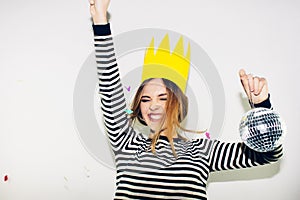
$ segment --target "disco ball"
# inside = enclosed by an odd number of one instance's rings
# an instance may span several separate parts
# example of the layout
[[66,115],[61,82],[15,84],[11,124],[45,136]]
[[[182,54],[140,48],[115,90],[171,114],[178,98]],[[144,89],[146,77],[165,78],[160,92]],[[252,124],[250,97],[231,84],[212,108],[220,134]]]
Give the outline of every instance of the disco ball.
[[250,148],[256,151],[261,152],[266,152],[274,150],[278,146],[282,143],[283,138],[286,133],[286,127],[284,122],[278,113],[270,109],[264,108],[255,108],[250,110],[242,117],[239,128],[241,138],[244,143]]

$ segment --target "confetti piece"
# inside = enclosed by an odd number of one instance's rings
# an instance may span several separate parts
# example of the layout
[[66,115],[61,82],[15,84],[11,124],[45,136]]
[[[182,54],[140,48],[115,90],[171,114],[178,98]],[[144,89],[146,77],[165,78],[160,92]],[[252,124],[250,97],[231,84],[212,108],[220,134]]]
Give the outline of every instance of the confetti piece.
[[8,181],[8,175],[5,175],[4,177],[4,181]]
[[68,181],[67,177],[64,176],[65,181]]
[[129,93],[131,89],[131,87],[130,86],[126,87],[125,85],[125,89],[126,88]]
[[209,132],[206,132],[205,134],[208,139],[210,139],[210,135]]
[[86,177],[89,178],[90,178],[90,174],[89,173],[90,171],[86,166],[84,167],[86,171]]
[[132,110],[128,109],[127,109],[124,111],[128,114],[132,114],[134,112]]

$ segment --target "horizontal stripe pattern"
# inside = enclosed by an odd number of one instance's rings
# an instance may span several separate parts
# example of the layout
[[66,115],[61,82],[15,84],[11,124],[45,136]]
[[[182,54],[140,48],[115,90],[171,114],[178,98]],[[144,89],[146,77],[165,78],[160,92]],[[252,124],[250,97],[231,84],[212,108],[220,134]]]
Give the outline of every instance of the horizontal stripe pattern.
[[207,199],[206,192],[206,187],[208,178],[210,172],[214,171],[245,168],[270,163],[278,160],[282,155],[282,147],[280,146],[272,152],[264,153],[255,152],[247,147],[242,143],[229,143],[205,139],[199,139],[185,142],[179,139],[174,139],[174,144],[178,158],[174,157],[169,143],[166,137],[162,136],[159,138],[156,147],[156,156],[150,150],[151,140],[147,138],[142,134],[137,132],[131,127],[125,111],[126,107],[126,103],[113,45],[112,35],[102,36],[95,35],[95,48],[98,78],[99,82],[99,92],[101,100],[101,107],[103,114],[106,129],[115,158],[117,171],[116,180],[116,188],[115,199]]

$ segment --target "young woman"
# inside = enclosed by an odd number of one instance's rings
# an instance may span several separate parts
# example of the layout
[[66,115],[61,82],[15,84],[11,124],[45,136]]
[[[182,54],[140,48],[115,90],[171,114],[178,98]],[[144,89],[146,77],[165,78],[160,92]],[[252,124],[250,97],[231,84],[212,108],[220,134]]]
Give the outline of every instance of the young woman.
[[[110,27],[106,17],[109,0],[91,0],[90,9],[93,20],[93,25],[96,57],[99,80],[99,91],[101,98],[101,107],[103,112],[106,129],[115,158],[117,171],[115,199],[207,199],[206,192],[207,182],[210,172],[223,170],[244,168],[276,162],[282,155],[281,145],[271,152],[261,153],[253,151],[241,142],[233,143],[222,142],[217,140],[201,139],[195,139],[190,141],[182,139],[176,130],[181,128],[180,123],[187,114],[187,99],[180,89],[173,83],[163,77],[159,78],[148,79],[141,84],[134,99],[133,112],[130,119],[125,111],[126,103],[123,92],[123,87],[120,79],[118,66],[116,61]],[[271,107],[268,94],[267,82],[264,78],[254,77],[241,69],[240,77],[246,93],[252,100],[256,107]],[[153,131],[153,135],[149,138],[134,130],[130,123],[136,118]]]

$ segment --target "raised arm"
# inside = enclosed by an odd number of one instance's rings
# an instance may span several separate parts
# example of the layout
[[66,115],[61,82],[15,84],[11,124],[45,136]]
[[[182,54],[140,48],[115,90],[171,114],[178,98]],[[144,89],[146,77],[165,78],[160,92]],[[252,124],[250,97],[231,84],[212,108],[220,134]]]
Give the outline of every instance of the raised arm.
[[[217,171],[230,169],[234,169],[245,168],[260,165],[268,164],[276,161],[281,158],[283,154],[283,150],[281,145],[272,151],[268,152],[257,152],[253,150],[248,147],[242,142],[234,143],[230,143],[215,141],[213,147],[211,151],[210,164],[210,171]],[[253,104],[257,107],[271,108],[271,104],[269,98],[268,99],[258,104]]]
[[99,92],[101,100],[101,108],[103,112],[104,122],[112,148],[115,154],[121,152],[125,149],[128,142],[134,135],[125,111],[126,107],[126,102],[121,81],[118,67],[114,50],[113,39],[111,34],[110,25],[107,21],[106,17],[109,0],[96,0],[90,2],[90,10],[93,20],[94,42],[97,67],[97,71],[99,83]]
[[[255,151],[246,146],[243,142],[235,143],[230,143],[215,141],[211,152],[210,163],[210,170],[213,171],[244,168],[271,163],[276,161],[283,156],[283,152],[281,145],[272,151],[263,153]],[[240,76],[241,82],[248,97],[253,107],[262,107],[271,109],[270,97],[268,91],[267,82],[265,78],[258,77],[254,77],[250,74],[246,74],[245,70],[240,70],[239,74]]]

